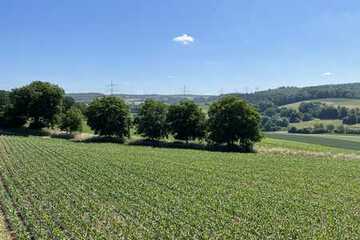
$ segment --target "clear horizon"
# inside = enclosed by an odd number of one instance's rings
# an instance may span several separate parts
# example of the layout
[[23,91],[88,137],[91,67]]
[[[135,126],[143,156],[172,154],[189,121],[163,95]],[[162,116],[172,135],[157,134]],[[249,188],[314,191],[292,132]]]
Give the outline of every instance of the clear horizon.
[[115,93],[126,94],[182,94],[185,85],[187,94],[215,95],[233,92],[251,92],[284,86],[306,86],[360,82],[360,50],[358,46],[360,35],[357,24],[360,20],[360,2],[356,1],[315,0],[311,2],[278,0],[274,1],[218,1],[214,0],[184,1],[165,1],[155,0],[150,3],[138,0],[128,1],[107,0],[102,2],[81,0],[77,1],[66,0],[57,2],[41,0],[30,1],[7,0],[0,2],[1,45],[0,66],[0,89],[7,90],[27,84],[35,80],[47,81],[60,85],[69,93],[93,92],[108,93],[111,80],[115,85]]

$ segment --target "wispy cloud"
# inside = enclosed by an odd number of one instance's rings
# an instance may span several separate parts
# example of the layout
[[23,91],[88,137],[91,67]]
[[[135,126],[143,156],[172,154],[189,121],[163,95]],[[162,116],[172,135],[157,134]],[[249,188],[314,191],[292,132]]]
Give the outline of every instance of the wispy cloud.
[[178,36],[174,38],[173,39],[174,42],[178,42],[183,44],[186,45],[194,42],[196,40],[193,37],[187,34],[182,34],[184,35]]
[[329,77],[334,75],[334,73],[330,72],[325,72],[320,75],[323,77]]

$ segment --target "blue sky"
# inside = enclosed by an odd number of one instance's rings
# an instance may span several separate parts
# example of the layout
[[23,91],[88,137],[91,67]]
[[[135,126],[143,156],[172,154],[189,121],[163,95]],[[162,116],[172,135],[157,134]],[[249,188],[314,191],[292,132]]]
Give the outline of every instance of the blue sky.
[[282,86],[299,86],[360,81],[360,1],[320,0],[307,1],[290,0],[139,0],[0,0],[0,89],[9,89],[26,84],[33,80],[44,80],[59,84],[68,92],[106,92],[108,84],[112,81],[117,84],[116,92],[141,94],[148,93],[180,93],[185,85],[189,93],[210,94],[251,91]]

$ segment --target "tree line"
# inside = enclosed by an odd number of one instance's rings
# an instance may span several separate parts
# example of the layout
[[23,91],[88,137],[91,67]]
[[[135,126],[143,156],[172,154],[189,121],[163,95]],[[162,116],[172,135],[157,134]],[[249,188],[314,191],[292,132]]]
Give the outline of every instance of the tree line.
[[265,102],[271,103],[277,106],[280,106],[297,102],[308,100],[327,98],[360,98],[360,83],[352,83],[348,84],[324,85],[319,86],[305,87],[302,88],[298,87],[281,87],[276,89],[272,89],[263,91],[259,91],[254,93],[242,94],[236,94],[238,95],[247,101],[255,105]]
[[210,105],[209,110],[207,114],[196,104],[191,100],[183,100],[176,104],[169,105],[153,99],[147,99],[139,108],[138,114],[134,116],[130,113],[129,106],[122,98],[111,96],[105,96],[94,99],[89,105],[76,103],[71,97],[66,97],[64,91],[61,87],[45,82],[36,81],[23,87],[14,89],[9,92],[0,92],[0,127],[5,128],[16,128],[25,127],[35,129],[48,128],[58,128],[68,132],[81,131],[82,123],[84,119],[92,130],[100,136],[117,137],[121,139],[130,138],[132,130],[147,139],[157,141],[169,137],[187,142],[195,140],[217,145],[225,144],[231,146],[237,146],[246,151],[252,150],[253,144],[261,139],[260,126],[260,115],[256,109],[238,96],[225,96]]
[[277,131],[285,127],[288,127],[289,123],[297,123],[303,121],[310,121],[315,119],[328,120],[342,120],[342,123],[346,125],[354,125],[360,122],[360,109],[356,108],[349,108],[342,106],[334,106],[319,102],[303,102],[299,105],[298,109],[294,109],[285,107],[279,107],[271,103],[260,103],[258,106],[259,111],[261,112],[262,118],[261,126],[264,131]]

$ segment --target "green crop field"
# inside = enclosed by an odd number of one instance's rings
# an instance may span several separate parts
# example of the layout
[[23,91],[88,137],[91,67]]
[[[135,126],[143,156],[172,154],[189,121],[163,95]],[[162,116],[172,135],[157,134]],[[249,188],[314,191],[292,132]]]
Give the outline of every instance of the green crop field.
[[295,134],[283,132],[275,132],[271,133],[266,133],[266,136],[270,138],[288,140],[306,143],[322,145],[332,147],[360,151],[360,136],[354,135],[329,134]]
[[[343,150],[305,144],[294,144],[290,141],[265,139],[259,146],[261,150],[256,154],[226,153],[191,150],[165,149],[102,143],[77,143],[65,140],[34,137],[22,137],[0,136],[0,197],[1,209],[18,239],[265,239],[353,239],[360,236],[360,190],[359,159],[343,159],[332,154],[323,156],[304,153],[313,150],[322,151],[347,152]],[[272,152],[282,147],[290,149],[289,153]],[[303,149],[302,154],[298,154],[293,151]]]
[[[335,126],[336,127],[340,125],[342,125],[342,120],[327,120],[313,119],[315,120],[308,121],[304,121],[297,123],[290,123],[290,126],[293,126],[299,128],[313,127],[318,124],[323,124],[325,127],[330,124]],[[350,127],[356,127],[359,125],[353,125]]]
[[[350,108],[360,108],[360,99],[356,99],[338,98],[327,98],[323,99],[317,99],[306,101],[303,102],[320,102],[329,105],[336,106],[334,107],[340,106],[344,106]],[[283,106],[286,107],[294,109],[298,109],[301,102],[285,105]]]
[[[315,120],[308,121],[304,121],[297,123],[290,123],[290,126],[295,126],[293,127],[301,128],[314,127],[315,125],[322,124],[326,127],[328,125],[333,125],[336,127],[337,127],[344,124],[342,124],[342,120],[329,120],[313,119]],[[360,128],[360,124],[356,124],[352,125],[344,125],[353,129],[358,128]]]

